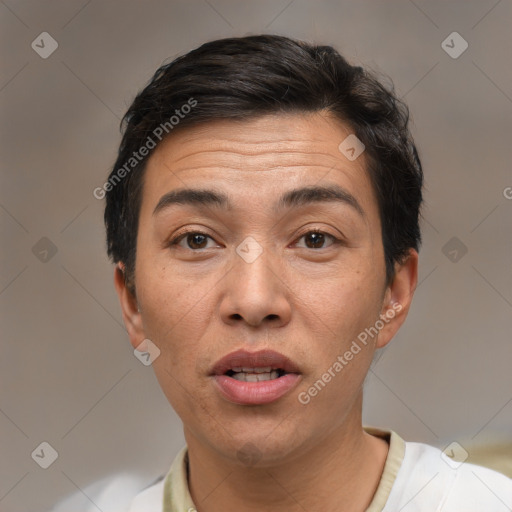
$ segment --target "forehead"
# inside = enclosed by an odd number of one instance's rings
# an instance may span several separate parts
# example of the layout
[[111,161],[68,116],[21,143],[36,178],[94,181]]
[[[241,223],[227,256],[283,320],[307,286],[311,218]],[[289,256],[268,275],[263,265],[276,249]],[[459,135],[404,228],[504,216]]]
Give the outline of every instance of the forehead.
[[172,134],[158,146],[148,161],[145,173],[141,214],[150,214],[163,194],[174,189],[205,187],[209,185],[235,191],[241,202],[256,196],[260,202],[264,197],[281,195],[283,189],[326,184],[338,184],[355,197],[369,214],[378,212],[376,200],[366,169],[366,162],[364,153],[351,162],[339,149],[340,144],[353,132],[350,127],[327,115],[320,113],[308,114],[285,114],[269,115],[249,120],[219,120],[184,128]]

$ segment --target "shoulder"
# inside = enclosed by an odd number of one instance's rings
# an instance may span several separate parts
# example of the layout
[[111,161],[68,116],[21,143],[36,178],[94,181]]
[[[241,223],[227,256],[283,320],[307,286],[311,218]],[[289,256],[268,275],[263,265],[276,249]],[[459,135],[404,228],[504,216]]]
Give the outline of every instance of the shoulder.
[[[403,512],[412,511],[421,511],[458,512],[462,510],[466,512],[502,512],[510,511],[512,507],[512,480],[500,473],[474,464],[457,462],[446,455],[439,449],[422,443],[406,442],[404,459],[399,470],[388,502],[391,507],[399,507]],[[385,511],[392,510],[386,506]]]
[[158,512],[162,511],[163,507],[164,481],[163,477],[158,482],[139,493],[133,500],[130,507],[127,512]]

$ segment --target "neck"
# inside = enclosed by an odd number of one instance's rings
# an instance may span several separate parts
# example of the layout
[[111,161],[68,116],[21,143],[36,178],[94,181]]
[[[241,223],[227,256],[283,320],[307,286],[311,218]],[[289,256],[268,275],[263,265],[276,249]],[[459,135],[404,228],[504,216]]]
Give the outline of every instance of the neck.
[[349,414],[344,422],[334,431],[309,449],[305,449],[297,456],[266,467],[246,467],[227,459],[198,441],[189,430],[185,430],[189,456],[189,489],[198,512],[213,512],[229,510],[259,511],[264,510],[271,512],[284,509],[288,511],[321,510],[328,512],[339,510],[342,503],[344,512],[362,512],[369,506],[380,480],[389,448],[385,441],[364,432],[361,421],[362,397],[356,401],[355,414]]

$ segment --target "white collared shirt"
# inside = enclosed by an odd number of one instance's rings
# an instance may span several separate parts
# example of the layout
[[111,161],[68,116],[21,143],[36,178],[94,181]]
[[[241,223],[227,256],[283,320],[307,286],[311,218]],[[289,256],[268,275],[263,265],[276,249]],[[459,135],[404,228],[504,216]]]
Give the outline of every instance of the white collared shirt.
[[[372,501],[365,512],[512,512],[512,480],[506,476],[490,469],[467,463],[456,463],[437,448],[422,443],[406,442],[393,431],[386,431],[370,427],[363,427],[367,433],[384,438],[389,444],[388,454],[380,481]],[[179,452],[166,476],[159,482],[140,493],[133,501],[129,512],[194,512],[196,509],[189,492],[187,478],[187,447]]]

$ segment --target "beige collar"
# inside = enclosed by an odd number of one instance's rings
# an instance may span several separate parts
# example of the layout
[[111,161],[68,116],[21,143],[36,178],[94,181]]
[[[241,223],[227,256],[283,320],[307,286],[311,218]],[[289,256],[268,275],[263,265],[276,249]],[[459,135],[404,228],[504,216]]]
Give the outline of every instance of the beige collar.
[[[381,479],[373,499],[366,512],[382,512],[389,496],[405,454],[405,441],[393,431],[388,431],[372,427],[362,427],[368,434],[383,438],[389,443],[389,449]],[[195,511],[195,506],[190,495],[187,478],[188,470],[188,454],[186,445],[176,456],[170,469],[165,478],[163,504],[163,512],[174,512]]]

